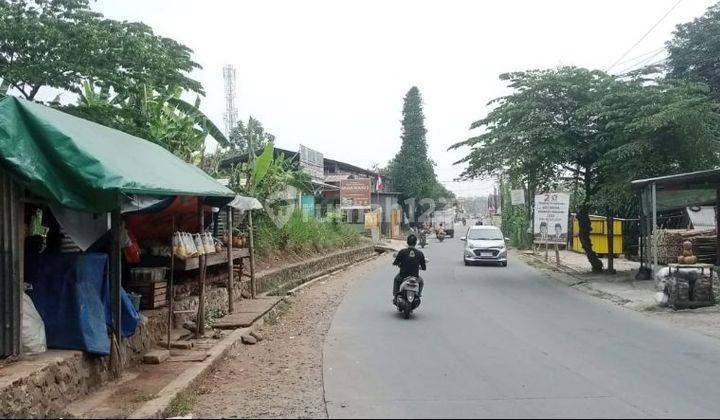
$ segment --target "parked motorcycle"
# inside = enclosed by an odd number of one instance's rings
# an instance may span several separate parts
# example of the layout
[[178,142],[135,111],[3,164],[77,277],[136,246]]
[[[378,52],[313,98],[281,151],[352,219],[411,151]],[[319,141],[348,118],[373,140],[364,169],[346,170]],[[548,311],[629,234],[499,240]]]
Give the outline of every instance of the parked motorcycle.
[[420,306],[421,302],[419,294],[419,283],[417,277],[406,277],[400,287],[399,292],[395,297],[394,303],[399,312],[403,313],[404,319],[409,319],[412,312]]

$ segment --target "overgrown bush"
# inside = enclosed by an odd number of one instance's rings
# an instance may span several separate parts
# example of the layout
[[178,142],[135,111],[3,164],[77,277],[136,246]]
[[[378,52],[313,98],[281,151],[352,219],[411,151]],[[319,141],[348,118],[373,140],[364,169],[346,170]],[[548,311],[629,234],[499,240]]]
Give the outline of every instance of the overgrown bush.
[[340,222],[334,216],[326,219],[318,219],[306,216],[298,209],[284,226],[279,227],[268,217],[264,215],[259,217],[256,224],[255,237],[256,251],[263,256],[275,251],[291,250],[299,252],[308,251],[321,251],[333,248],[340,248],[359,243],[362,239],[361,234],[344,223]]

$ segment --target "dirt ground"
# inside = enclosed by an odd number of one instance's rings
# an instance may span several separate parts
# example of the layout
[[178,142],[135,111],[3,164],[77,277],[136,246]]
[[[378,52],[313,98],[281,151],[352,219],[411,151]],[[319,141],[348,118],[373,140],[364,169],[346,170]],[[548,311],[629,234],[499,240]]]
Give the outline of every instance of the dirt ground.
[[367,273],[388,262],[386,256],[349,268],[344,271],[325,278],[298,292],[282,315],[273,322],[267,322],[260,332],[264,339],[256,345],[241,347],[239,351],[222,362],[197,388],[197,397],[191,410],[194,418],[326,418],[322,372],[322,354],[324,341],[336,309],[353,283],[366,277]]

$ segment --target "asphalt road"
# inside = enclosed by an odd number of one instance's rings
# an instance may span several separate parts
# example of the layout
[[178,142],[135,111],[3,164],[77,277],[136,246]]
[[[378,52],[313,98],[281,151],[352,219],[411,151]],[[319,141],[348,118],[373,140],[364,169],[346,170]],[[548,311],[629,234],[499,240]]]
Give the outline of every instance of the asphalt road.
[[388,267],[355,284],[337,311],[324,347],[324,384],[329,417],[366,417],[464,418],[468,417],[539,418],[597,417],[610,418],[645,417],[718,417],[720,413],[720,341],[680,328],[584,294],[560,284],[511,255],[508,267],[465,267],[461,261],[463,244],[457,237],[438,244],[434,238],[424,252],[432,260],[424,277],[427,282],[422,305],[409,321],[401,318],[391,303],[392,279],[395,273],[388,255]]

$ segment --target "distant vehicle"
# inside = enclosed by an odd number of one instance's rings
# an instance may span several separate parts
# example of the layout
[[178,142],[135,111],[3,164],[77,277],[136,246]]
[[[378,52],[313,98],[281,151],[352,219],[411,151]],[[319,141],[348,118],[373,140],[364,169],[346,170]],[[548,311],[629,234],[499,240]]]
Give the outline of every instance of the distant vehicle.
[[446,236],[446,235],[445,231],[441,229],[437,233],[437,239],[440,241],[438,242],[443,242]]
[[469,265],[477,263],[493,263],[506,267],[508,263],[506,239],[498,227],[486,225],[476,225],[469,228],[466,236],[460,239],[466,242],[463,257],[465,265]]
[[448,209],[446,210],[440,210],[433,212],[432,219],[433,226],[437,228],[442,225],[444,229],[447,236],[454,239],[455,210],[456,209]]

